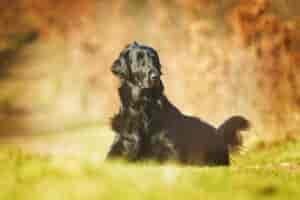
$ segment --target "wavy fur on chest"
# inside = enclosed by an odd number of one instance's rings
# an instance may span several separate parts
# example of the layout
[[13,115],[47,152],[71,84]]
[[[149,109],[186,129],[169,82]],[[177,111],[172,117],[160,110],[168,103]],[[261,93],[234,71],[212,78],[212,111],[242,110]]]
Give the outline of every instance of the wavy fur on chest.
[[136,91],[133,85],[123,84],[119,89],[119,94],[121,102],[119,113],[114,116],[111,123],[112,128],[116,133],[118,135],[113,149],[120,149],[116,152],[112,151],[109,154],[110,157],[116,156],[122,156],[129,160],[143,160],[150,156],[152,153],[153,146],[159,136],[155,136],[160,134],[163,129],[162,119],[163,115],[163,108],[162,101],[165,97],[161,95],[163,89],[159,87],[154,89]]

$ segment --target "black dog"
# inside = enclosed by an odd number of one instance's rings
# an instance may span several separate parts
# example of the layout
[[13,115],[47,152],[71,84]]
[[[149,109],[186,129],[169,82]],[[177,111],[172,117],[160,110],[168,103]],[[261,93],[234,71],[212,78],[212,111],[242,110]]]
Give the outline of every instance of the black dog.
[[149,47],[140,45],[135,42],[127,46],[121,53],[119,57],[112,65],[112,72],[120,79],[121,83],[119,90],[121,105],[119,113],[112,120],[112,128],[116,133],[115,139],[108,154],[108,158],[124,158],[130,161],[149,159],[160,161],[174,160],[181,163],[196,165],[227,165],[230,163],[229,154],[229,149],[238,147],[241,143],[239,131],[248,128],[248,121],[242,117],[238,116],[233,117],[226,121],[217,129],[197,118],[184,115],[173,105],[171,104],[163,93],[164,89],[161,79],[161,67],[158,54],[154,49]]

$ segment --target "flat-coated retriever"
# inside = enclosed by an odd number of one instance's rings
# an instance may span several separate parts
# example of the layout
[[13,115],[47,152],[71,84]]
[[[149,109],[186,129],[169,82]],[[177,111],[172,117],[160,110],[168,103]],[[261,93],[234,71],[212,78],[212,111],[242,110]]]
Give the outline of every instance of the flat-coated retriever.
[[232,117],[226,121],[217,129],[195,117],[187,116],[181,113],[167,98],[164,94],[164,87],[160,78],[161,74],[161,66],[158,54],[153,48],[135,43],[127,45],[113,64],[111,69],[113,74],[119,78],[121,83],[119,90],[119,95],[121,103],[119,113],[114,116],[111,123],[112,128],[116,133],[115,138],[107,157],[108,159],[121,158],[131,161],[138,161],[148,159],[159,161],[173,160],[183,164],[196,165],[229,165],[230,161],[229,156],[229,150],[240,145],[241,141],[239,131],[248,128],[249,124],[247,120],[240,116],[236,116]]

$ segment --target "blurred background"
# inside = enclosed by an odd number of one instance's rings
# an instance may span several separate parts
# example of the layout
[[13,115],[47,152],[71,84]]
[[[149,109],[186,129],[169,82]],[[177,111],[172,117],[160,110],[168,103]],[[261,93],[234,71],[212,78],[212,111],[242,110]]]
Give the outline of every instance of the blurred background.
[[268,143],[295,139],[300,133],[300,79],[296,77],[300,71],[300,19],[299,15],[300,1],[295,0],[122,0],[1,0],[0,5],[0,132],[2,136],[60,130],[74,126],[92,123],[108,123],[110,118],[118,111],[119,101],[117,93],[118,81],[110,72],[110,66],[125,45],[134,41],[151,46],[158,50],[161,60],[166,93],[170,100],[185,113],[195,115],[217,126],[228,117],[235,114],[243,115],[250,119],[252,127],[248,142],[258,138]]

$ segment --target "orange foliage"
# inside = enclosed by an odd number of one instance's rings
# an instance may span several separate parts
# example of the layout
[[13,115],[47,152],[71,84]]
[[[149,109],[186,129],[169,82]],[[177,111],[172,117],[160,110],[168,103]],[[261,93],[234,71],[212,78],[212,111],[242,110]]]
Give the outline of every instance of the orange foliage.
[[0,32],[7,32],[9,28],[9,31],[17,33],[21,31],[26,31],[32,29],[38,29],[42,33],[46,33],[49,27],[54,27],[60,30],[66,31],[70,28],[77,27],[86,22],[85,16],[93,14],[93,9],[95,9],[96,0],[79,0],[75,1],[69,0],[42,0],[44,1],[36,0],[15,0],[11,1],[7,0],[2,0],[0,7],[0,22],[2,30]]
[[200,9],[202,7],[207,7],[213,3],[211,0],[175,0],[175,3],[181,7],[189,10],[198,9]]
[[267,10],[270,4],[270,0],[242,0],[239,6],[235,7],[232,12],[233,13],[229,16],[228,20],[232,27],[234,32],[238,34],[241,38],[242,42],[246,45],[252,40],[255,39],[256,36],[259,31],[259,27],[257,30],[257,25],[261,18]]
[[[287,23],[277,15],[270,12],[271,1],[267,0],[253,0],[251,1],[243,1],[235,8],[229,18],[231,26],[235,35],[241,39],[242,44],[246,46],[253,45],[255,46],[258,59],[258,63],[256,67],[256,79],[259,84],[259,89],[265,96],[268,107],[266,111],[273,114],[269,115],[272,119],[272,124],[277,127],[285,127],[284,130],[287,130],[285,126],[290,126],[292,113],[300,112],[300,93],[298,92],[300,88],[300,82],[296,80],[300,71],[299,66],[300,62],[300,43],[296,44],[300,39],[300,34],[296,27],[297,20],[291,20]],[[282,113],[290,113],[287,115]]]

